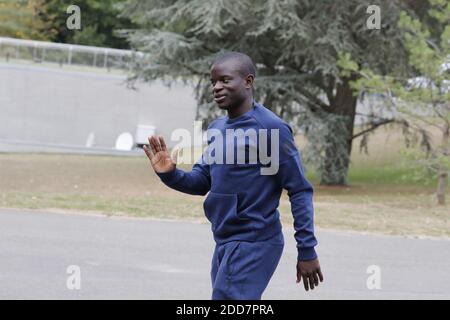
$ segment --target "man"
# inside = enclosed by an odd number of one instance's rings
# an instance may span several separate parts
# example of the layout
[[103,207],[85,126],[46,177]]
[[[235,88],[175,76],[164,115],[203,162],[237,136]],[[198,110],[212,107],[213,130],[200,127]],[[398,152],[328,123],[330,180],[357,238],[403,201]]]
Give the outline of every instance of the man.
[[[305,177],[299,153],[296,147],[291,129],[287,123],[253,99],[253,84],[256,72],[253,62],[247,55],[236,52],[230,52],[217,56],[211,70],[211,81],[214,100],[220,108],[227,111],[227,115],[214,120],[208,127],[208,150],[193,167],[190,173],[176,168],[176,163],[170,156],[163,137],[149,137],[150,148],[144,148],[154,170],[166,185],[176,190],[193,195],[208,195],[204,203],[205,214],[211,223],[216,245],[212,260],[211,276],[212,284],[212,299],[260,299],[278,264],[284,247],[284,242],[278,209],[279,201],[283,188],[287,190],[291,205],[298,251],[297,274],[297,284],[303,280],[305,290],[314,289],[323,278],[315,249],[317,243],[314,233],[313,218],[312,187]],[[271,169],[267,167],[267,160],[264,146],[269,146]],[[241,137],[252,130],[263,134]]]

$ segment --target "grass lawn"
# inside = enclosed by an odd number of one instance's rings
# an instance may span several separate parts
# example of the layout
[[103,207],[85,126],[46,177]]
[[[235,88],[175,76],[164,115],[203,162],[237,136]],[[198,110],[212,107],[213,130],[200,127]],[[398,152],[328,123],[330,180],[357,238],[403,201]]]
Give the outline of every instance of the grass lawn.
[[[15,208],[27,208],[91,212],[113,215],[178,219],[191,219],[205,222],[202,205],[204,197],[186,195],[170,189],[163,185],[154,173],[145,157],[117,157],[46,154],[0,154],[0,207]],[[374,136],[370,144],[369,155],[360,154],[355,142],[349,177],[350,187],[326,187],[318,185],[318,178],[314,173],[307,170],[307,175],[315,188],[314,204],[315,208],[315,220],[317,228],[323,228],[403,235],[450,236],[450,205],[437,206],[434,194],[434,185],[401,178],[406,172],[399,164],[400,136],[382,130]],[[284,193],[280,206],[283,223],[292,224],[289,199]],[[181,166],[188,171],[189,166]]]

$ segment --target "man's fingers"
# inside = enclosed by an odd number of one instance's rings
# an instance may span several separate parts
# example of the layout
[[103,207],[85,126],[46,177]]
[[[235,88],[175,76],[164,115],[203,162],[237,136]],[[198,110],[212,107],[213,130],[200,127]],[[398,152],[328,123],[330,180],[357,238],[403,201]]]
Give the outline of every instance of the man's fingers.
[[311,290],[314,290],[315,287],[313,275],[309,275],[308,277],[309,283],[309,287],[310,285]]
[[[297,284],[303,279],[303,283],[306,291],[313,290],[319,286],[319,281],[322,282],[324,278],[319,265],[317,261],[313,261],[309,266],[308,263],[299,262],[297,266]],[[302,264],[306,265],[304,269]]]
[[319,280],[317,272],[314,272],[313,275],[314,285],[317,286],[319,285]]
[[148,136],[148,140],[150,148],[154,155],[155,154],[157,153],[156,147],[155,149],[155,146],[151,135],[149,138]]
[[306,275],[301,276],[303,277],[303,283],[306,291],[310,290],[309,289],[308,279]]
[[151,136],[150,141],[153,151],[155,154],[159,152],[160,150],[161,152],[161,147],[160,147],[158,139],[155,138],[157,137]]
[[144,144],[143,150],[144,148],[144,151],[149,159],[152,160],[154,156],[151,150],[145,145]]
[[159,139],[157,138],[159,137],[154,136],[153,139],[154,137],[155,144],[159,153],[160,150],[161,152],[162,150]]
[[297,268],[297,279],[296,283],[300,283],[301,281],[301,273]]
[[158,151],[158,146],[156,145],[155,138],[156,137],[152,136],[150,138],[150,144],[152,147],[153,154],[154,153],[156,154]]
[[323,282],[324,278],[320,268],[319,267],[318,273],[318,277],[319,275],[320,282]]
[[162,151],[167,151],[167,147],[165,142],[163,136],[159,136],[159,141]]

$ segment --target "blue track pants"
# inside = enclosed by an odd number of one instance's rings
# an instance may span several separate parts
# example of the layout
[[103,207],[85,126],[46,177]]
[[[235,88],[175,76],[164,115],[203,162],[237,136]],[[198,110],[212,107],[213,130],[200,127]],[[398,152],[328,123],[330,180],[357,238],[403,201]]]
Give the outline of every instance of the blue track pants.
[[259,300],[267,286],[280,260],[284,246],[284,242],[283,233],[280,234],[268,240],[256,242],[234,241],[216,245],[212,260],[211,277],[213,290],[212,295],[212,300]]

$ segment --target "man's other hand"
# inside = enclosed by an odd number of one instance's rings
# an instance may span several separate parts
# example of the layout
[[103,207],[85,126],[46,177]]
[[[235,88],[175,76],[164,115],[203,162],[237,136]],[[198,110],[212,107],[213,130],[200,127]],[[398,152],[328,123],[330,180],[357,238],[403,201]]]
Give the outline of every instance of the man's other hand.
[[310,288],[312,290],[319,285],[319,280],[323,283],[323,276],[320,267],[319,260],[317,259],[307,261],[298,261],[297,266],[297,283],[300,283],[303,278],[303,282],[306,292]]

